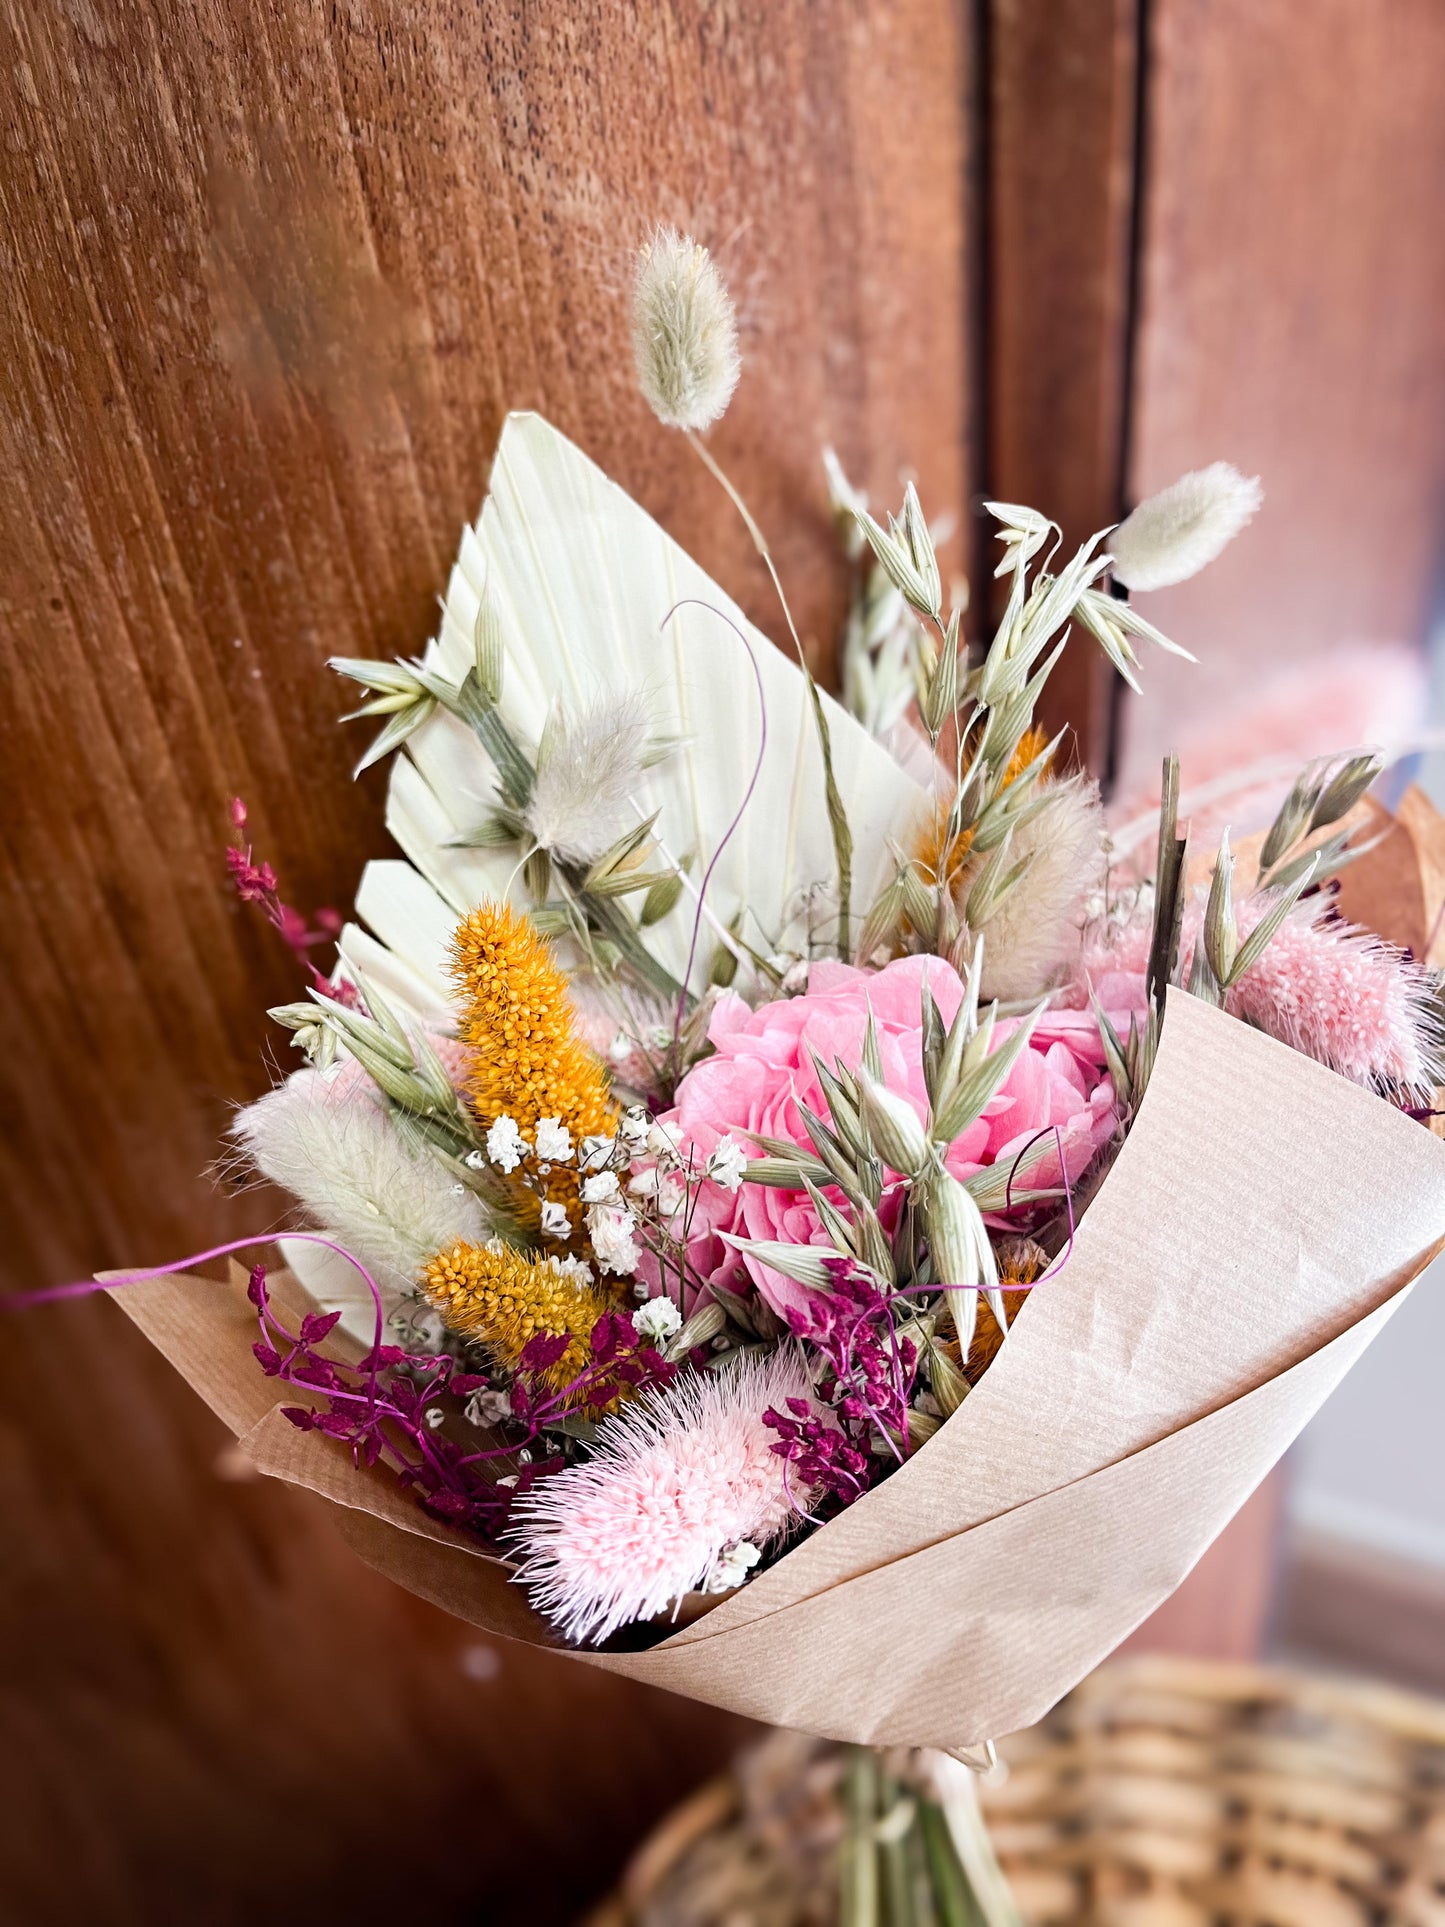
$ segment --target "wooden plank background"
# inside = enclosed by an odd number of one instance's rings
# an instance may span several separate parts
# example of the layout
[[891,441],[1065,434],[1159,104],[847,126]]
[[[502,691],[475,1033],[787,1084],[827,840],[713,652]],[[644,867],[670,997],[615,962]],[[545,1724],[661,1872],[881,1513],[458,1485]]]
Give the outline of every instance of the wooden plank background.
[[[835,0],[789,10],[754,0],[616,8],[303,0],[69,0],[55,7],[1,6],[0,629],[6,696],[0,798],[4,1264],[12,1287],[172,1256],[269,1220],[271,1200],[229,1198],[205,1175],[230,1106],[267,1082],[265,1005],[292,992],[290,961],[222,886],[227,799],[238,791],[295,901],[343,903],[381,838],[378,779],[354,789],[328,654],[383,655],[420,647],[507,408],[540,407],[648,506],[772,629],[757,564],[691,456],[634,397],[625,303],[633,248],[659,216],[713,243],[740,305],[747,372],[716,442],[770,532],[803,621],[823,653],[843,599],[818,460],[825,440],[882,500],[913,464],[930,505],[962,511],[971,491],[964,213],[970,45],[963,13],[933,0]],[[23,1922],[240,1922],[276,1916],[369,1921],[411,1902],[433,1919],[560,1920],[605,1880],[643,1824],[718,1760],[737,1723],[547,1658],[489,1646],[358,1568],[298,1497],[226,1481],[216,1426],[106,1305],[7,1318],[0,1431],[4,1918]]]
[[[1129,484],[1135,498],[1221,457],[1262,478],[1267,498],[1258,520],[1217,564],[1189,583],[1148,598],[1148,614],[1199,654],[1199,664],[1151,660],[1143,696],[1125,699],[1123,789],[1156,782],[1160,755],[1184,721],[1227,727],[1275,668],[1300,667],[1339,644],[1422,643],[1440,588],[1445,447],[1445,8],[1430,0],[1149,0],[1143,230]],[[1332,740],[1352,741],[1351,718],[1341,717]]]
[[[987,25],[988,197],[983,300],[987,326],[985,460],[989,488],[999,499],[1039,506],[1061,526],[1066,554],[1121,516],[1124,490],[1126,397],[1131,347],[1140,0],[991,0]],[[1108,762],[1114,676],[1102,652],[1079,641],[1066,651],[1045,692],[1041,714],[1050,730],[1072,723],[1083,763],[1102,773]],[[982,582],[998,557],[990,525],[977,569]]]

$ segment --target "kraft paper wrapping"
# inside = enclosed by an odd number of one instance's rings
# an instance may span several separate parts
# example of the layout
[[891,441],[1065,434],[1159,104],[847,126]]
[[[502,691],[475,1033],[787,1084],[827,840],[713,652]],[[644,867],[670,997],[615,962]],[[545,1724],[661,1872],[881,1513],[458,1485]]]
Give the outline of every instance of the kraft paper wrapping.
[[[1083,1220],[1064,1270],[1029,1298],[996,1362],[962,1407],[903,1469],[713,1610],[644,1653],[576,1652],[575,1658],[759,1718],[831,1737],[959,1749],[1034,1723],[1174,1589],[1401,1301],[1413,1280],[1445,1242],[1445,1144],[1379,1099],[1216,1010],[1172,992],[1152,1083],[1117,1162]],[[501,1636],[560,1646],[498,1562],[421,1512],[384,1470],[357,1471],[343,1446],[288,1424],[250,1354],[253,1318],[236,1286],[175,1277],[116,1290],[117,1301],[235,1433],[257,1468],[333,1501],[340,1531],[367,1563],[476,1626]]]

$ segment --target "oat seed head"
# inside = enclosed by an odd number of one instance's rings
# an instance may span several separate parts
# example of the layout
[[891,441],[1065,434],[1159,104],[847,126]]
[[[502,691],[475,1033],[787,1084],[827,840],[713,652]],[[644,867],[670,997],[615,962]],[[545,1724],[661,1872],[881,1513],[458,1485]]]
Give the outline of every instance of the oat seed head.
[[644,397],[662,424],[690,431],[704,429],[724,414],[737,384],[740,368],[734,307],[708,251],[670,226],[659,226],[641,250],[634,283],[633,330],[638,381]]

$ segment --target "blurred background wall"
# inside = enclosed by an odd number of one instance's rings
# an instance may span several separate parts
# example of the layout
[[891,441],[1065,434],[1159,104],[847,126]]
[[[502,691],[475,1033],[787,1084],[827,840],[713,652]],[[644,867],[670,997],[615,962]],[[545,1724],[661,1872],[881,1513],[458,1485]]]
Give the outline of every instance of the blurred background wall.
[[[274,1221],[272,1201],[228,1195],[206,1176],[230,1104],[261,1089],[278,1046],[261,1013],[290,992],[287,961],[221,886],[227,798],[238,792],[297,901],[344,901],[381,838],[378,779],[353,787],[326,657],[418,648],[508,407],[540,407],[641,499],[770,627],[771,607],[747,544],[634,395],[625,318],[630,252],[655,218],[677,220],[715,247],[741,306],[747,373],[718,442],[769,531],[823,669],[843,601],[817,452],[827,440],[880,500],[913,471],[931,508],[959,512],[953,559],[985,594],[983,496],[1037,502],[1079,540],[1181,470],[1223,457],[1264,476],[1266,510],[1215,571],[1169,596],[1159,619],[1202,658],[1197,670],[1150,660],[1145,697],[1125,699],[1086,650],[1071,650],[1055,699],[1123,810],[1146,803],[1163,746],[1181,745],[1187,784],[1248,756],[1414,734],[1430,720],[1426,640],[1438,593],[1445,427],[1445,10],[1426,0],[722,0],[578,8],[550,0],[7,1],[0,9],[0,659],[4,665],[0,891],[0,1150],[6,1282],[16,1289],[184,1251]],[[27,1922],[252,1921],[285,1882],[299,1917],[379,1921],[423,1885],[432,1919],[562,1920],[598,1890],[648,1821],[733,1744],[738,1724],[543,1657],[493,1648],[360,1570],[297,1495],[235,1482],[215,1425],[105,1304],[7,1320],[0,1406],[0,1825],[8,1918]],[[1445,1682],[1440,1630],[1441,1281],[1428,1277],[1377,1349],[1144,1639],[1242,1653],[1269,1637]],[[414,1860],[373,1854],[379,1828],[415,1843]]]

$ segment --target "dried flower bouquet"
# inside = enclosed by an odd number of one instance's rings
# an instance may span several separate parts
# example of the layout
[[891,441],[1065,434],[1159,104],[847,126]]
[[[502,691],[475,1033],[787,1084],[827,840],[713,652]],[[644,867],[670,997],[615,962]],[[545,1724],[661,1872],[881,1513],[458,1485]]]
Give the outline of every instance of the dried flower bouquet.
[[[1152,871],[1113,859],[1097,788],[1034,723],[1040,692],[1072,632],[1133,682],[1140,644],[1173,649],[1126,594],[1180,579],[1215,556],[1258,506],[1258,488],[1221,463],[1188,477],[1067,558],[1043,515],[994,503],[1008,602],[987,647],[966,636],[914,489],[884,528],[830,460],[831,493],[858,584],[842,648],[846,710],[764,639],[662,531],[543,419],[508,419],[480,522],[465,533],[437,638],[415,662],[338,661],[383,725],[361,766],[394,752],[387,821],[404,857],[368,866],[331,976],[237,821],[232,876],[309,962],[308,996],[277,1011],[307,1063],[235,1120],[239,1151],[301,1207],[282,1272],[252,1271],[243,1306],[196,1279],[127,1282],[117,1297],[231,1424],[257,1466],[328,1495],[362,1556],[473,1622],[773,1720],[848,1739],[963,1749],[1035,1719],[1174,1587],[1382,1321],[1445,1235],[1445,1148],[1421,1125],[1443,1075],[1439,977],[1417,956],[1342,917],[1338,890],[1378,861],[1369,754],[1307,769],[1264,836],[1192,862],[1168,765]],[[749,512],[701,439],[739,377],[732,313],[711,261],[692,242],[660,232],[643,255],[635,299],[639,378],[656,414],[688,436],[773,564]]]

